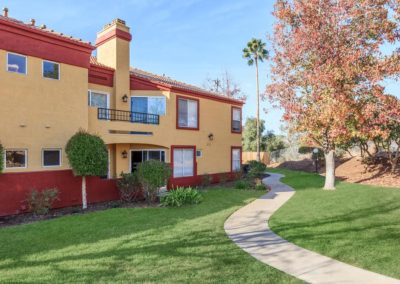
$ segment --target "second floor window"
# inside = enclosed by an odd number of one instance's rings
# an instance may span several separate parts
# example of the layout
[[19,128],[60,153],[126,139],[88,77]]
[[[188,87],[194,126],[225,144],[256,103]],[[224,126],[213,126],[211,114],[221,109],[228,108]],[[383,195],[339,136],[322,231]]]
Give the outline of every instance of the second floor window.
[[199,128],[198,120],[199,116],[198,109],[199,111],[199,102],[198,100],[194,100],[183,98],[178,98],[177,111],[177,126],[178,128],[197,129]]
[[233,107],[232,110],[232,132],[241,133],[241,127],[242,122],[241,121],[241,109],[239,108]]
[[152,114],[161,115],[165,115],[166,113],[166,98],[162,96],[156,97],[148,96],[135,96],[131,97],[131,111],[134,112]]
[[88,91],[88,102],[89,106],[101,108],[108,108],[109,104],[108,94],[92,91]]
[[23,74],[27,74],[27,57],[25,56],[12,53],[8,53],[7,56],[7,71],[17,73]]
[[47,61],[43,61],[43,77],[46,78],[52,79],[59,80],[60,76],[60,66],[58,63]]

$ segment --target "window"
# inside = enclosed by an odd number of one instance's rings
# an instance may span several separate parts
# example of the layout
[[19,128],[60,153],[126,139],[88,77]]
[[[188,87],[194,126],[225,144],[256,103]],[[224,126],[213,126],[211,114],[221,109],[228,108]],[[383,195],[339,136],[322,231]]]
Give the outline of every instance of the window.
[[27,166],[27,150],[6,150],[5,153],[5,164],[7,169],[20,168],[26,168]]
[[188,149],[186,148],[182,149],[177,148],[173,149],[173,176],[176,177],[189,177],[194,176],[194,163],[195,165],[194,149]]
[[59,149],[44,149],[42,152],[42,163],[43,167],[56,167],[61,166],[61,150]]
[[59,80],[60,76],[60,65],[57,63],[52,62],[48,61],[43,61],[43,77],[46,78],[52,79]]
[[164,162],[165,162],[165,150],[135,150],[131,151],[131,169],[132,171],[136,171],[139,164],[145,161],[150,160],[158,160]]
[[131,111],[134,112],[152,114],[161,115],[165,115],[166,113],[166,98],[162,96],[163,97],[131,97]]
[[7,56],[7,69],[9,72],[13,72],[23,74],[27,74],[27,57],[25,56],[12,53],[8,53]]
[[240,108],[232,107],[232,132],[239,133],[241,133],[241,123],[242,125],[241,118],[241,110]]
[[101,108],[108,108],[109,104],[109,96],[108,94],[94,91],[88,91],[88,102],[89,106]]
[[180,128],[194,129],[198,129],[198,121],[199,101],[197,100],[193,100],[189,99],[181,98],[178,97],[177,110],[177,127]]
[[231,164],[232,162],[231,168],[232,172],[237,172],[241,170],[241,148],[232,148],[231,151]]

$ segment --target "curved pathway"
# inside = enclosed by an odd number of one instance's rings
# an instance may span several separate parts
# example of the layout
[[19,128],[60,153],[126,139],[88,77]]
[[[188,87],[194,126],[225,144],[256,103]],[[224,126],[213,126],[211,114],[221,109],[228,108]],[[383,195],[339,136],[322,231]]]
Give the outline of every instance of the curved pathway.
[[224,227],[227,234],[238,246],[260,261],[298,278],[310,283],[366,283],[371,284],[400,283],[400,280],[395,279],[349,265],[311,251],[302,248],[283,239],[271,231],[268,225],[268,221],[272,214],[276,211],[295,194],[294,190],[290,187],[280,182],[280,178],[284,175],[274,174],[262,181],[271,186],[272,190],[267,194],[235,212],[226,221]]

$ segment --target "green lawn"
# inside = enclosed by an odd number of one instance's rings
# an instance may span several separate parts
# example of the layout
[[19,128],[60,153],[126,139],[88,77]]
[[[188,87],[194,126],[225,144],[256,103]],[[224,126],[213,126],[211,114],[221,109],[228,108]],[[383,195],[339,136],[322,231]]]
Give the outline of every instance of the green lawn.
[[322,190],[323,178],[314,174],[281,170],[270,170],[283,173],[287,176],[281,180],[296,189],[296,194],[279,210],[272,217],[270,223],[271,229],[284,238],[301,246],[347,263],[400,279],[400,189],[386,188],[340,182],[337,186],[337,190],[332,192]]
[[213,283],[297,283],[298,281],[278,271],[259,262],[242,251],[232,243],[223,230],[223,222],[233,211],[263,194],[259,192],[228,189],[213,189],[204,193],[204,202],[197,206],[173,209],[165,208],[132,209],[122,208],[81,215],[72,216],[20,226],[0,229],[0,283],[103,283],[107,282],[126,283],[150,282]]

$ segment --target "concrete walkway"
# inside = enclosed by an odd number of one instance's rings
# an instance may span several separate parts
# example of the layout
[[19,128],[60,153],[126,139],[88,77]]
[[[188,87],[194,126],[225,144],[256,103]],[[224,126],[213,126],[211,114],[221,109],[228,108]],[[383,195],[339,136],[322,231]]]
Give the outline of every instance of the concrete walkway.
[[235,243],[245,251],[260,261],[298,278],[310,283],[350,283],[371,284],[400,283],[400,280],[388,277],[372,272],[352,266],[297,246],[283,239],[271,231],[268,225],[268,221],[272,214],[295,194],[294,190],[290,187],[280,182],[282,175],[276,174],[272,174],[263,181],[272,187],[272,191],[237,211],[227,219],[224,226],[227,234]]

